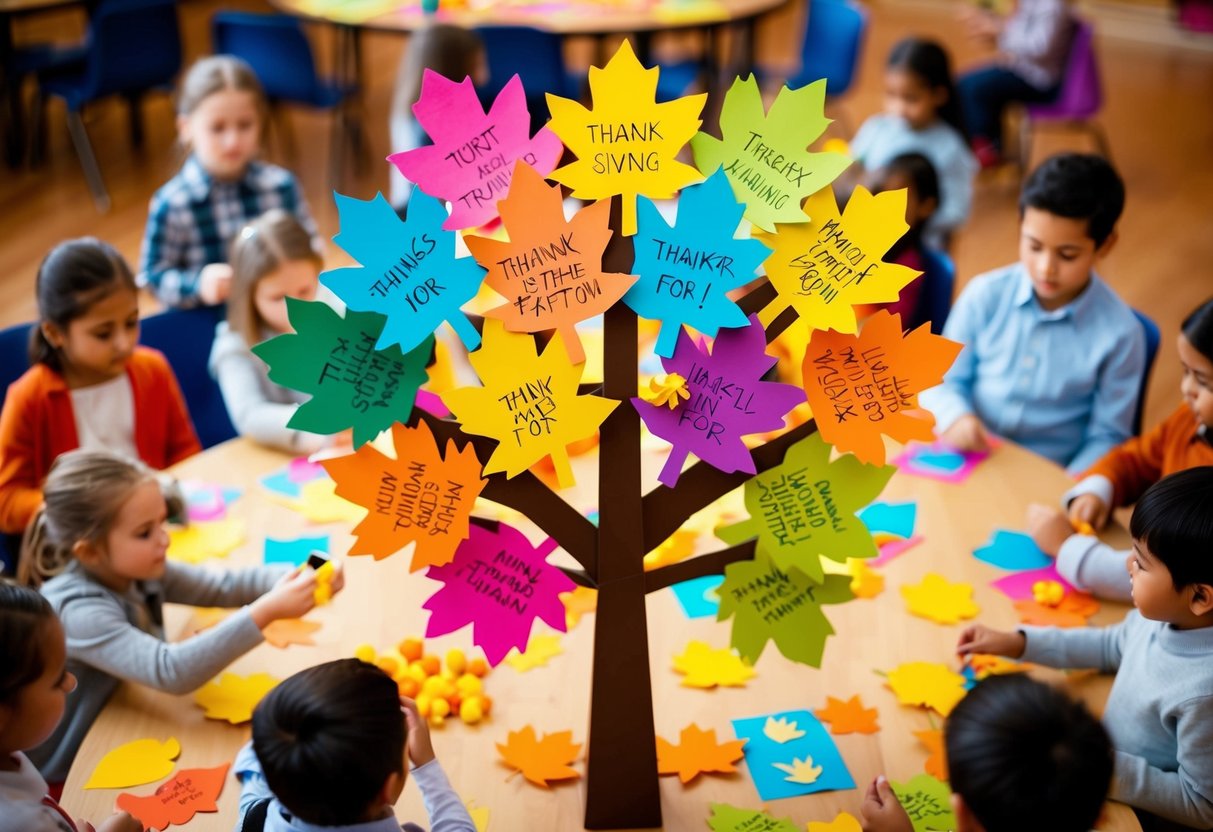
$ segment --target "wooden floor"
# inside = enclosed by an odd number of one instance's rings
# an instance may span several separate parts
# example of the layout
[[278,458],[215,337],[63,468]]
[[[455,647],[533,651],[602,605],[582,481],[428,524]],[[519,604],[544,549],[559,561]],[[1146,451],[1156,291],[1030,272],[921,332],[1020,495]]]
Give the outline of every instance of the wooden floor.
[[[1163,329],[1163,344],[1150,392],[1147,422],[1161,419],[1178,401],[1179,368],[1173,344],[1182,316],[1213,293],[1213,160],[1213,56],[1205,52],[1140,44],[1108,37],[1098,41],[1107,101],[1101,120],[1109,134],[1114,160],[1128,184],[1128,201],[1120,241],[1101,271],[1129,303],[1155,318]],[[34,317],[33,283],[40,258],[57,240],[91,234],[113,242],[134,264],[138,258],[149,196],[173,173],[183,157],[174,140],[172,108],[167,96],[151,97],[145,105],[146,141],[142,152],[131,150],[123,105],[103,105],[88,115],[88,128],[113,199],[113,208],[106,216],[95,212],[68,137],[60,105],[50,107],[48,160],[39,170],[0,171],[0,327]],[[983,57],[966,40],[946,4],[886,0],[872,4],[872,26],[856,88],[836,106],[854,127],[880,106],[881,66],[892,42],[910,33],[930,35],[948,44],[961,68]],[[955,252],[960,280],[1015,259],[1017,176],[1010,169],[980,180],[971,221],[958,238]],[[348,170],[342,190],[364,199],[387,187],[387,110],[396,64],[406,43],[402,37],[371,34],[364,39],[365,123],[371,150],[362,176]],[[299,173],[325,236],[339,230],[328,183],[328,121],[325,115],[297,111],[289,114],[298,154],[286,158],[279,142],[271,142],[268,157]],[[799,38],[800,1],[760,27],[758,53],[762,61],[793,67]],[[193,0],[180,6],[188,60],[207,51],[210,14],[221,5],[214,0]],[[18,20],[17,41],[69,37],[83,25],[72,11]],[[1040,137],[1037,156],[1057,150],[1086,148],[1085,136],[1058,131]],[[587,43],[569,46],[573,60],[589,54]],[[317,28],[314,40],[323,52],[329,32]],[[328,260],[339,263],[345,256],[331,245]],[[241,0],[240,7],[267,9],[255,0]]]

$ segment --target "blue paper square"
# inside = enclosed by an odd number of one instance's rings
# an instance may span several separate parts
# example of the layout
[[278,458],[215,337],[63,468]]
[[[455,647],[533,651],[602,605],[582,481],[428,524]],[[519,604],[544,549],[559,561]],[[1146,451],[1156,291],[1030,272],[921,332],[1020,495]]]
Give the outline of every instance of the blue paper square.
[[974,556],[978,559],[1005,570],[1017,571],[1042,568],[1053,564],[1052,559],[1037,547],[1029,535],[1003,530],[996,530],[988,543],[973,552]]
[[672,590],[687,617],[692,619],[718,615],[720,601],[715,592],[724,580],[723,575],[709,575],[672,585]]
[[270,491],[291,498],[298,498],[302,495],[300,484],[291,480],[287,470],[283,469],[260,479],[261,485]]
[[913,455],[913,463],[920,467],[934,470],[946,474],[956,473],[962,469],[965,463],[964,455],[956,451],[923,449]]
[[296,566],[305,562],[309,554],[314,551],[319,551],[327,555],[329,551],[330,542],[328,534],[314,537],[304,537],[293,539],[279,539],[266,537],[264,547],[264,563],[269,564],[283,563]]
[[[736,737],[748,740],[744,748],[747,767],[762,801],[805,795],[825,791],[855,788],[855,783],[832,738],[812,713],[806,710],[798,710],[732,721]],[[822,771],[814,783],[806,784],[788,782],[784,771],[775,767],[774,763],[791,764],[794,758],[803,760],[811,756],[814,766],[822,766]],[[804,731],[804,736],[779,744],[765,735],[764,728],[769,717],[795,722],[799,730]]]
[[885,532],[907,539],[913,536],[916,518],[916,502],[910,502],[893,504],[881,502],[872,503],[857,514],[859,518],[871,532]]

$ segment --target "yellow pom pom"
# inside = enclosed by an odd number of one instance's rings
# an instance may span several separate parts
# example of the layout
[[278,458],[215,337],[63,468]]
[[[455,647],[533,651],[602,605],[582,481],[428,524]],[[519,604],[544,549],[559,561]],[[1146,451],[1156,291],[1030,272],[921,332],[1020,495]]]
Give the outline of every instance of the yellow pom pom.
[[447,669],[457,677],[465,672],[467,665],[467,659],[465,654],[462,650],[456,649],[450,649],[445,656]]
[[445,717],[449,715],[451,711],[450,704],[444,699],[439,698],[432,701],[430,707],[430,716]]
[[428,717],[430,712],[433,699],[425,693],[417,694],[417,696],[415,700],[420,716],[424,717]]
[[479,698],[474,697],[464,700],[461,704],[459,714],[461,720],[466,724],[475,724],[482,720],[484,716],[483,709]]
[[460,693],[465,697],[481,693],[483,690],[483,685],[482,680],[478,677],[470,674],[466,674],[457,679],[456,686]]
[[1048,580],[1034,582],[1032,589],[1034,600],[1043,606],[1054,607],[1058,606],[1064,598],[1066,593],[1064,586],[1056,581]]
[[355,658],[367,663],[374,664],[378,655],[376,649],[371,645],[367,643],[363,643],[356,646],[354,653]]

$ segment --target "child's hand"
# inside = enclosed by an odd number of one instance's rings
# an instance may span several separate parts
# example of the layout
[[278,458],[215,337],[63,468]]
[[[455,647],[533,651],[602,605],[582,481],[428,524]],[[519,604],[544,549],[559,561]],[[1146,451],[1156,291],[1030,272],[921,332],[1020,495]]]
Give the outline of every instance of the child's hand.
[[420,715],[415,701],[409,698],[401,696],[400,700],[406,723],[408,736],[406,747],[408,756],[412,761],[414,767],[419,767],[435,759],[435,754],[432,744],[428,724]]
[[[144,825],[127,812],[118,812],[105,820],[100,826],[96,828],[96,832],[143,832]],[[87,825],[88,830],[94,827]],[[87,827],[81,827],[82,832]]]
[[210,305],[216,305],[225,301],[230,293],[230,287],[233,274],[231,266],[225,263],[212,263],[203,267],[199,275],[198,294],[203,303]]
[[958,419],[942,434],[941,439],[947,444],[960,451],[983,452],[990,450],[989,434],[977,416],[973,414],[966,414]]
[[1068,514],[1074,524],[1088,523],[1096,532],[1102,530],[1107,524],[1110,513],[1110,508],[1101,498],[1094,494],[1082,494],[1070,502]]
[[956,651],[962,656],[973,654],[992,654],[1017,659],[1022,657],[1026,648],[1026,638],[1022,632],[1005,632],[992,629],[983,625],[978,624],[967,627],[960,636]]
[[861,806],[864,832],[913,832],[913,826],[906,812],[891,788],[887,779],[882,775],[872,781],[868,788]]
[[1027,525],[1029,534],[1038,547],[1050,557],[1056,558],[1061,547],[1075,531],[1064,513],[1055,507],[1034,503],[1029,505],[1027,512]]
[[254,622],[261,630],[274,620],[301,617],[315,607],[316,572],[309,567],[301,567],[289,573],[279,580],[272,589],[259,598],[249,607]]
[[331,596],[337,595],[344,588],[344,569],[343,562],[340,558],[335,558],[331,561],[333,568],[329,581]]

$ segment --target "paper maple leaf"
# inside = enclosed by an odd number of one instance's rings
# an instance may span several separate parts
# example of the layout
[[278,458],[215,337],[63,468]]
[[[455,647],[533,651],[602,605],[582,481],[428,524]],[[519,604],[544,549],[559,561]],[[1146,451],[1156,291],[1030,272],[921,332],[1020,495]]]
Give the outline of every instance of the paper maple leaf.
[[545,176],[554,169],[564,149],[560,139],[546,126],[529,138],[530,121],[525,90],[517,74],[504,85],[486,114],[469,77],[457,83],[430,69],[424,70],[419,98],[411,110],[434,144],[387,156],[405,177],[429,193],[451,203],[452,211],[442,228],[450,230],[480,226],[497,216],[498,203],[510,189],[515,160],[525,160]]
[[814,783],[819,779],[823,769],[820,765],[814,767],[812,757],[807,757],[803,760],[794,757],[790,764],[778,763],[772,763],[773,766],[788,775],[783,779],[789,782],[808,785]]
[[284,649],[291,645],[314,646],[315,642],[311,636],[322,627],[321,623],[296,618],[294,619],[279,619],[272,622],[264,628],[262,632],[266,642],[279,649]]
[[680,196],[675,226],[669,226],[650,200],[639,199],[639,228],[634,239],[635,259],[632,269],[640,277],[624,296],[624,302],[640,315],[663,323],[654,348],[658,356],[672,357],[684,322],[706,335],[715,336],[720,327],[745,327],[747,317],[726,293],[751,281],[771,249],[755,239],[733,239],[744,208],[733,199],[724,174],[718,172],[701,184],[686,188]]
[[876,498],[896,470],[893,466],[865,466],[853,456],[846,455],[830,462],[830,446],[816,432],[789,447],[782,463],[748,480],[744,487],[744,502],[751,517],[739,523],[717,529],[717,536],[733,545],[757,535],[757,549],[769,557],[782,570],[798,569],[812,582],[820,583],[824,577],[821,555],[844,564],[849,557],[864,558],[874,557],[879,553],[870,532],[855,514]]
[[419,387],[427,381],[426,365],[432,352],[433,338],[427,335],[410,352],[402,353],[398,346],[376,349],[387,319],[378,313],[347,310],[344,317],[326,304],[286,298],[288,316],[294,331],[277,336],[252,348],[253,352],[269,365],[269,377],[272,382],[313,396],[301,405],[288,422],[288,427],[329,435],[352,427],[355,446],[371,441],[395,421],[408,421]]
[[209,559],[225,557],[245,540],[245,527],[243,521],[232,518],[222,520],[197,522],[185,527],[177,527],[170,530],[168,556],[172,558],[186,563],[199,564]]
[[410,197],[406,221],[401,220],[381,193],[366,201],[335,193],[341,229],[332,240],[361,264],[322,272],[321,281],[353,311],[380,313],[388,318],[376,345],[380,350],[394,344],[406,352],[417,346],[445,320],[450,324],[467,349],[474,349],[480,342],[480,335],[460,308],[478,293],[485,272],[471,257],[456,258],[456,233],[441,228],[448,215],[439,200],[419,190]]
[[805,204],[812,222],[778,226],[778,233],[757,235],[775,248],[766,263],[766,273],[779,294],[759,315],[766,326],[785,309],[793,306],[810,328],[851,334],[858,330],[854,305],[895,302],[902,288],[921,272],[880,259],[908,229],[905,219],[906,191],[900,190],[873,195],[860,185],[854,192],[840,216],[832,188],[814,193]]
[[713,813],[708,820],[709,827],[715,832],[736,832],[740,830],[760,830],[764,832],[802,832],[801,827],[786,818],[776,818],[766,813],[755,810],[736,807],[727,804],[713,803],[709,805]]
[[483,649],[489,663],[496,667],[514,647],[525,653],[533,622],[537,617],[559,632],[566,631],[566,612],[558,593],[571,591],[575,584],[562,571],[546,562],[546,558],[557,546],[551,538],[535,548],[521,531],[499,522],[493,530],[473,524],[467,537],[448,564],[430,567],[426,576],[444,584],[422,606],[431,612],[425,637],[433,637],[452,632],[468,624],[473,624],[473,641]]
[[573,188],[573,197],[595,200],[619,194],[622,198],[622,231],[628,237],[636,232],[635,198],[639,193],[658,199],[671,197],[682,187],[701,178],[697,169],[676,160],[676,155],[701,125],[700,115],[707,94],[687,96],[663,104],[655,102],[659,70],[642,67],[628,40],[624,40],[605,68],[590,67],[588,79],[593,103],[592,111],[574,101],[547,93],[551,128],[577,156],[577,160],[554,171],[550,177]]
[[280,681],[265,673],[257,673],[246,676],[225,672],[217,679],[207,683],[194,694],[195,702],[204,709],[206,718],[228,721],[233,724],[239,724],[251,720],[252,712],[259,702]]
[[567,731],[545,734],[542,740],[538,740],[533,727],[527,726],[519,731],[510,731],[506,744],[496,743],[497,748],[507,766],[522,773],[527,780],[545,788],[549,786],[548,781],[578,778],[581,774],[567,765],[577,759],[582,746],[571,741],[572,731]]
[[470,442],[459,451],[453,439],[447,441],[445,457],[440,452],[428,424],[422,421],[413,429],[397,423],[392,426],[392,438],[396,456],[393,460],[368,443],[353,454],[322,461],[325,469],[334,480],[337,495],[369,510],[365,518],[353,529],[356,540],[350,551],[350,555],[373,555],[376,560],[386,558],[410,543],[415,543],[409,571],[450,562],[460,542],[467,538],[469,517],[474,504],[486,482],[480,475],[482,467]]
[[976,616],[980,610],[973,600],[973,587],[965,583],[951,583],[938,574],[931,573],[926,575],[919,584],[901,586],[901,592],[906,602],[907,610],[912,614],[943,624],[955,624],[964,619],[970,619]]
[[929,755],[924,764],[924,770],[929,774],[942,781],[948,781],[943,729],[930,729],[911,732],[927,748]]
[[902,704],[932,708],[946,718],[952,709],[965,695],[964,678],[942,664],[923,662],[902,663],[887,675],[888,684]]
[[565,607],[567,628],[571,629],[577,625],[585,614],[596,612],[598,596],[598,590],[578,585],[570,592],[562,593],[560,597]]
[[756,674],[751,665],[738,656],[733,650],[726,648],[714,649],[704,642],[691,641],[682,654],[674,658],[673,665],[675,670],[685,676],[681,683],[685,687],[708,688],[719,686],[734,687],[742,687]]
[[565,222],[559,186],[548,187],[541,176],[525,164],[519,163],[508,198],[499,205],[509,242],[468,235],[464,239],[475,259],[487,270],[486,283],[508,301],[484,313],[504,321],[509,331],[534,332],[554,329],[562,334],[572,364],[582,364],[586,357],[574,324],[606,311],[637,281],[633,275],[602,272],[602,256],[611,236],[609,201],[600,201],[579,210],[570,221]]
[[1067,594],[1057,606],[1051,607],[1043,605],[1033,600],[1018,600],[1013,603],[1022,623],[1038,626],[1081,627],[1087,625],[1089,617],[1099,611],[1100,603],[1085,593],[1072,592]]
[[725,579],[718,591],[721,600],[718,621],[734,617],[731,644],[751,665],[756,663],[769,640],[774,640],[779,651],[790,660],[820,668],[826,640],[834,631],[821,609],[822,604],[841,603],[852,599],[849,576],[826,575],[822,582],[814,582],[798,570],[781,571],[765,555],[758,553],[753,560],[736,562],[726,566]]
[[596,396],[577,394],[582,367],[570,364],[558,333],[539,355],[532,337],[507,332],[499,321],[485,320],[484,346],[468,357],[485,386],[455,389],[442,394],[443,401],[458,417],[465,431],[493,438],[499,443],[485,466],[484,474],[503,471],[511,478],[550,455],[562,488],[574,484],[566,446],[593,434],[603,420],[619,403]]
[[809,821],[807,825],[807,832],[862,832],[862,827],[859,821],[851,814],[841,811],[832,822]]
[[934,436],[934,415],[918,406],[918,393],[940,383],[963,346],[931,333],[928,323],[903,336],[900,317],[882,309],[867,320],[860,335],[847,335],[832,331],[814,331],[802,365],[804,387],[822,437],[840,452],[852,451],[863,462],[884,465],[886,454],[882,433],[904,443],[914,440],[930,442]]
[[174,760],[181,754],[181,748],[175,736],[161,742],[154,739],[140,739],[125,743],[107,752],[97,764],[83,788],[88,789],[126,788],[156,781],[168,775],[174,769]]
[[679,744],[675,745],[660,737],[656,738],[659,774],[677,774],[684,785],[703,773],[733,773],[738,771],[733,764],[744,756],[745,740],[717,742],[715,729],[703,730],[694,723],[681,730]]
[[542,666],[546,666],[551,659],[564,651],[559,637],[554,635],[535,635],[530,638],[527,644],[525,653],[520,653],[517,648],[513,648],[504,661],[520,673]]
[[869,734],[876,733],[879,729],[878,722],[878,711],[874,708],[864,708],[860,696],[856,695],[845,701],[831,696],[827,696],[827,707],[813,712],[820,721],[831,723],[831,732],[836,735],[855,733]]
[[781,717],[777,719],[773,717],[768,717],[763,729],[763,734],[774,742],[781,744],[803,737],[806,732],[800,729],[795,721]]
[[224,785],[229,762],[213,768],[179,770],[174,777],[158,787],[152,795],[142,797],[126,793],[119,794],[115,801],[116,810],[127,812],[136,818],[145,828],[163,830],[170,825],[185,825],[198,813],[218,812],[217,802]]
[[[743,79],[737,77],[725,96],[720,116],[722,140],[701,132],[690,139],[696,164],[705,175],[720,167],[727,175],[735,194],[745,205],[745,216],[752,224],[772,232],[776,223],[802,223],[806,217],[800,206],[805,197],[826,187],[850,164],[850,159],[838,152],[810,153],[805,148],[825,130],[831,120],[824,117],[826,81],[821,80],[794,90],[782,86],[768,113],[764,109],[761,92],[754,75]],[[810,209],[809,216],[817,217]]]
[[631,401],[650,431],[673,445],[658,479],[672,489],[676,484],[688,454],[694,453],[698,458],[725,472],[755,472],[755,464],[741,436],[779,429],[784,425],[784,415],[803,400],[803,390],[793,385],[762,381],[762,376],[778,361],[765,353],[766,341],[763,329],[753,315],[747,328],[721,330],[709,354],[706,345],[697,347],[689,335],[681,330],[673,357],[662,360],[665,371],[686,377],[689,398],[672,410],[637,397]]
[[956,828],[956,819],[951,807],[951,789],[948,784],[940,781],[928,774],[920,774],[903,783],[893,781],[890,785],[910,819],[915,832],[936,832],[936,830],[951,830]]
[[885,581],[884,576],[873,570],[861,559],[852,558],[848,561],[847,568],[852,577],[851,588],[856,598],[863,598],[868,599],[876,597],[885,590]]

